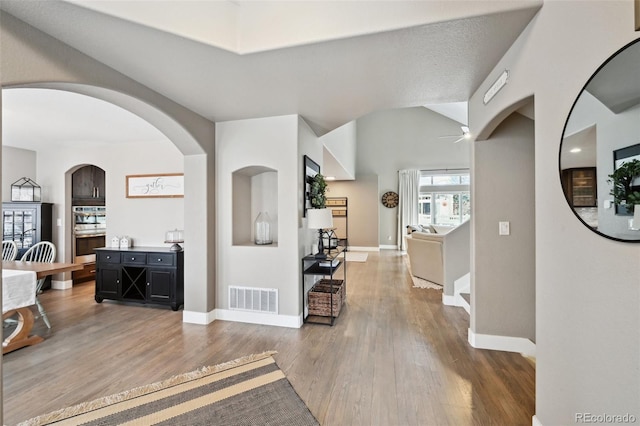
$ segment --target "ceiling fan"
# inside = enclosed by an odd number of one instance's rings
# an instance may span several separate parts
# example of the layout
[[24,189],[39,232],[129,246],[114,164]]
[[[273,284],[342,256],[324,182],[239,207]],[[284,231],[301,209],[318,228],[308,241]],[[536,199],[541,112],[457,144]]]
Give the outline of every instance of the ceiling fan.
[[441,138],[459,138],[452,143],[457,143],[461,141],[470,139],[471,137],[470,131],[469,127],[465,126],[461,126],[462,134],[460,135],[445,135],[438,137]]

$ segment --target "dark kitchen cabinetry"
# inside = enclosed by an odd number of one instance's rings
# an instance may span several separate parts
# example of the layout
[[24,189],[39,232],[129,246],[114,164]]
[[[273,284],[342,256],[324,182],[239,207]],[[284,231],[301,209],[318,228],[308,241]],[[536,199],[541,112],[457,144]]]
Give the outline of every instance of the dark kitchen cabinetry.
[[91,165],[87,165],[75,171],[72,175],[72,204],[86,206],[105,206],[105,171],[97,166]]
[[127,249],[101,248],[96,250],[96,288],[95,299],[99,304],[105,299],[151,304],[169,305],[175,311],[184,303],[184,252],[174,252],[166,248],[135,247]]
[[18,247],[18,259],[32,246],[37,243],[43,241],[52,241],[52,203],[7,202],[3,202],[3,240],[10,240],[15,241]]

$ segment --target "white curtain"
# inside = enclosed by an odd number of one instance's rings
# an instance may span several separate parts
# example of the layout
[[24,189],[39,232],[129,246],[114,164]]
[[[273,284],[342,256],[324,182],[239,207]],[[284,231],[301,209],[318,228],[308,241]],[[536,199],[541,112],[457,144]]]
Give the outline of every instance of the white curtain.
[[400,250],[405,251],[406,247],[404,236],[406,235],[406,225],[418,225],[419,205],[419,192],[420,170],[401,170],[399,173],[399,195],[398,216],[397,245]]

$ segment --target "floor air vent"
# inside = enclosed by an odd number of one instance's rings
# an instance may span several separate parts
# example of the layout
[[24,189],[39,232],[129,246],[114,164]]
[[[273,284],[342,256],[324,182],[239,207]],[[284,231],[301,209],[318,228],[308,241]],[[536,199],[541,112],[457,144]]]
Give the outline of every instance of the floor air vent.
[[255,288],[234,286],[229,286],[229,310],[239,310],[257,312],[278,314],[278,289]]

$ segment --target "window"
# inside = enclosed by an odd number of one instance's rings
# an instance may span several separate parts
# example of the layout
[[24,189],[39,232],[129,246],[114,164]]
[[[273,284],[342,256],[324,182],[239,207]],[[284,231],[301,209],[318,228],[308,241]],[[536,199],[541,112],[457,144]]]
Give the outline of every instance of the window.
[[437,225],[449,225],[453,226],[461,223],[470,217],[470,193],[469,189],[470,181],[470,177],[468,173],[462,173],[452,174],[444,173],[438,174],[433,172],[427,173],[423,172],[420,181],[419,212],[419,224],[424,225],[434,224]]

